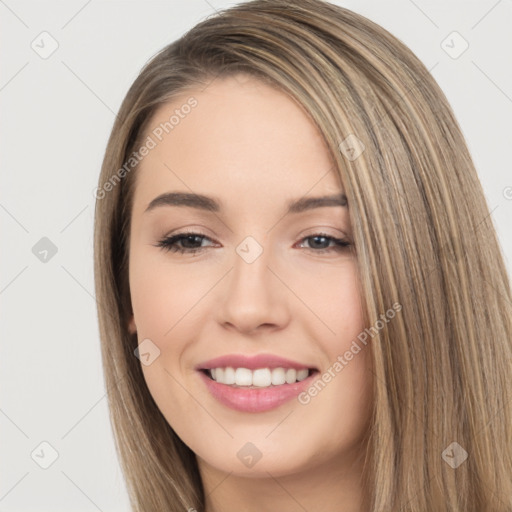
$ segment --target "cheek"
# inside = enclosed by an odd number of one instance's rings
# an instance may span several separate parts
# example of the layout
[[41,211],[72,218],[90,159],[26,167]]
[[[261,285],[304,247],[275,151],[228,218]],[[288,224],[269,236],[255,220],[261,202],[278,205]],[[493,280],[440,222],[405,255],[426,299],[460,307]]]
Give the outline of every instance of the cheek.
[[199,291],[183,273],[166,269],[161,266],[144,267],[144,272],[138,272],[134,265],[131,287],[132,302],[137,328],[138,342],[148,339],[157,346],[158,355],[151,364],[141,366],[146,383],[151,395],[169,423],[175,427],[183,416],[187,417],[191,402],[188,395],[179,383],[183,381],[182,368],[183,356],[193,336],[190,328],[196,324],[193,305],[197,303]]
[[189,270],[175,265],[171,268],[162,261],[154,261],[150,264],[143,264],[135,259],[130,269],[130,281],[131,299],[139,336],[158,339],[162,343],[174,336],[174,332],[179,329],[181,323],[187,323],[194,314],[194,307],[211,286],[212,277],[191,274]]
[[[156,347],[153,353],[158,355],[151,364],[146,365],[142,364],[142,370],[149,389],[157,404],[169,415],[176,408],[184,412],[190,405],[189,398],[179,383],[183,378],[185,356],[193,345],[192,341],[198,338],[198,326],[202,325],[198,315],[201,314],[200,302],[211,288],[216,278],[212,275],[203,275],[199,272],[192,272],[192,266],[167,265],[163,258],[154,258],[148,265],[149,255],[145,260],[136,253],[130,261],[130,291],[139,344],[148,338]],[[169,396],[177,398],[170,401]]]
[[[357,339],[365,331],[364,312],[359,278],[355,261],[348,263],[331,274],[329,278],[323,276],[314,283],[310,278],[302,281],[302,293],[310,299],[310,309],[314,310],[321,322],[310,322],[316,327],[311,332],[325,358],[318,384],[307,390],[302,402],[309,413],[318,419],[309,419],[319,431],[323,431],[326,425],[338,424],[337,436],[332,432],[324,431],[325,436],[332,438],[337,437],[340,443],[350,438],[355,441],[362,432],[369,418],[372,400],[372,362],[370,340],[364,343]],[[310,327],[305,323],[304,328]]]
[[309,316],[312,325],[315,315],[319,321],[314,322],[318,329],[316,339],[320,339],[326,352],[330,354],[344,349],[364,328],[364,319],[362,299],[356,263],[354,260],[348,260],[336,268],[325,268],[313,275],[304,272],[305,277],[299,281],[298,295],[314,314]]

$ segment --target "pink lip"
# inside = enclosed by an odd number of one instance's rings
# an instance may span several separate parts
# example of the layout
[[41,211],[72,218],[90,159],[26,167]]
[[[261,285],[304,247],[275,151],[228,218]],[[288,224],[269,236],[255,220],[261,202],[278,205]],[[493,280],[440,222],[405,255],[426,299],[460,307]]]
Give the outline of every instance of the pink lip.
[[304,369],[315,369],[311,366],[294,361],[270,354],[260,354],[253,356],[249,356],[232,354],[215,358],[201,363],[196,366],[196,370],[231,367],[236,368],[246,368],[252,370],[263,368],[269,368],[271,369],[280,367],[287,368],[292,368],[297,370]]
[[[255,388],[239,388],[219,383],[210,378],[204,371],[198,371],[200,376],[210,392],[219,402],[226,406],[236,410],[244,412],[257,413],[267,411],[276,408],[292,399],[298,395],[307,387],[308,387],[317,376],[318,372],[316,371],[302,381],[291,384],[286,384],[259,389]],[[221,367],[224,365],[214,366],[215,367]]]

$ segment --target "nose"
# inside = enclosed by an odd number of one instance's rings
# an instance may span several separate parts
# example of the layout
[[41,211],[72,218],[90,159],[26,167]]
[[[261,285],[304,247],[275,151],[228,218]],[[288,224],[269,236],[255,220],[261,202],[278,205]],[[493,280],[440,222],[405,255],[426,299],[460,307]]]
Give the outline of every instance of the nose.
[[279,268],[275,261],[271,261],[270,252],[265,249],[254,261],[247,260],[236,252],[233,259],[233,267],[226,277],[224,285],[218,298],[220,302],[217,312],[217,321],[226,328],[246,334],[251,334],[258,330],[269,331],[281,329],[287,325],[290,319],[289,303],[290,299],[290,292],[283,283],[283,279],[278,275],[279,271],[273,267]]

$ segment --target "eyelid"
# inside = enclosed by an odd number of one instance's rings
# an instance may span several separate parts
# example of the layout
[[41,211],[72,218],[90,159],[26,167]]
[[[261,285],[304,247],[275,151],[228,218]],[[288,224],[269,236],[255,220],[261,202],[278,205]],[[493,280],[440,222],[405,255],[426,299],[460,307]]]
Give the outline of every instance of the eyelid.
[[[320,233],[323,233],[328,236],[337,237],[343,237],[347,239],[351,239],[346,231],[342,229],[329,226],[316,226],[312,228],[309,228],[301,232],[298,236],[300,238],[316,235]],[[329,231],[335,231],[335,234],[329,233]]]
[[[342,239],[352,243],[351,237],[344,231],[338,228],[316,226],[318,227],[309,228],[301,232],[295,237],[298,241],[302,241],[303,238],[322,235],[334,238]],[[214,237],[204,232],[205,228],[201,227],[197,229],[193,227],[191,228],[185,227],[183,231],[178,230],[169,232],[170,233],[164,235],[161,239],[168,239],[179,236],[194,235],[207,239],[215,243]],[[334,230],[339,232],[335,234],[329,233],[328,230]]]
[[[216,242],[209,236],[197,230],[186,230],[171,234],[160,240],[155,246],[159,247],[166,252],[175,252],[185,255],[190,255],[203,252],[206,248],[214,246]],[[329,240],[329,244],[334,244],[329,247],[317,249],[313,247],[305,247],[309,252],[321,255],[326,253],[339,252],[345,249],[352,247],[353,244],[350,238],[343,233],[341,237],[330,234],[324,230],[317,228],[309,234],[304,234],[298,237],[298,241],[294,245],[303,245],[309,239],[317,237],[325,238]],[[179,246],[180,242],[188,236],[192,236],[200,239],[202,243],[205,239],[214,243],[212,245],[189,248],[183,248]]]

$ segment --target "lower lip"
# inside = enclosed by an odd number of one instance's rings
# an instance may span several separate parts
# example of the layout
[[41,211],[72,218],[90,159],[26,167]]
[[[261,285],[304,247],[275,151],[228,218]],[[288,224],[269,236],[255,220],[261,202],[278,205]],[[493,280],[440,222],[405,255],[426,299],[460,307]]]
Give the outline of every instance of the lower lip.
[[314,372],[304,380],[293,384],[286,384],[264,388],[238,388],[216,382],[208,376],[203,371],[199,371],[200,375],[212,395],[221,403],[226,406],[239,411],[256,413],[271,410],[291,400],[302,392],[305,388],[309,386],[318,372]]

